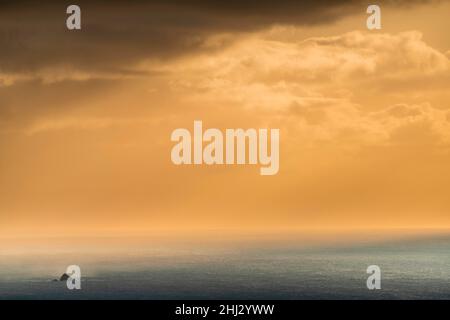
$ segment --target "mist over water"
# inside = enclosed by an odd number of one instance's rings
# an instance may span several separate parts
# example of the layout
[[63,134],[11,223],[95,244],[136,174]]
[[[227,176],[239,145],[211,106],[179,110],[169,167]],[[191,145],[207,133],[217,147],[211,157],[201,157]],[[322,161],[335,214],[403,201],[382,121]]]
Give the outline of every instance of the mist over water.
[[[96,252],[88,249],[70,252],[58,251],[52,253],[0,254],[0,299],[197,299],[450,299],[450,236],[435,237],[341,245],[325,245],[305,247],[294,243],[271,245],[227,246],[210,248],[186,246],[182,248],[145,246],[126,251]],[[64,282],[52,282],[63,274],[67,265],[78,264],[82,271],[82,290],[69,291]],[[382,272],[382,290],[368,290],[366,286],[367,277],[366,270],[369,265],[378,265]]]

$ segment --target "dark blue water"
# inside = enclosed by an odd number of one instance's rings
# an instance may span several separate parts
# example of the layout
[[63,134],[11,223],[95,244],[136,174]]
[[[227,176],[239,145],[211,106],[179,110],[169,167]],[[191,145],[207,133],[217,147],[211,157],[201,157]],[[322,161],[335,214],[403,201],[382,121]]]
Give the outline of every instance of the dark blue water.
[[[28,257],[2,257],[0,264],[0,299],[450,299],[450,237],[437,238],[372,245],[308,249],[283,246],[267,248],[261,247],[210,252],[153,254],[145,252],[117,255],[59,254]],[[65,271],[65,266],[79,262],[83,274],[82,289],[77,291],[68,290],[64,282],[52,282],[51,279],[58,277]],[[381,290],[368,290],[366,286],[367,277],[366,270],[369,265],[378,265],[382,270]]]

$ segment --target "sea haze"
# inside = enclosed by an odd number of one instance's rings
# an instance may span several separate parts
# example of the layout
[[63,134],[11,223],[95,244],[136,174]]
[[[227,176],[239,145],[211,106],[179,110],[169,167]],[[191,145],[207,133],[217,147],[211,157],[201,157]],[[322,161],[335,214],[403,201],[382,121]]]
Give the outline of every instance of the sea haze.
[[[30,253],[4,251],[0,253],[0,299],[450,299],[450,235],[439,236],[333,245],[332,243],[308,246],[293,242],[270,244],[264,243],[238,244],[209,247],[200,244],[157,246],[147,242],[139,247],[136,243],[129,250],[103,250],[97,251],[87,248],[68,251],[61,248],[45,253],[36,250]],[[67,265],[78,264],[82,271],[82,290],[67,290],[65,282],[53,281],[64,273]],[[378,265],[382,272],[382,290],[368,290],[366,286],[367,275],[366,270],[369,265]]]

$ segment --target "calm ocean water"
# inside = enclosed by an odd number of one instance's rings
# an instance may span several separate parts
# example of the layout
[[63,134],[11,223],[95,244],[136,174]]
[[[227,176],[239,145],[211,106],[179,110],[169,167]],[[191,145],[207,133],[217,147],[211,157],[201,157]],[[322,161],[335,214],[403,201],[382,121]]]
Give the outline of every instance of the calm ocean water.
[[[450,299],[450,237],[391,242],[382,244],[305,249],[293,246],[259,247],[199,252],[148,252],[144,250],[127,254],[85,254],[79,253],[24,256],[20,255],[0,256],[0,299]],[[82,290],[69,291],[63,282],[50,281],[60,276],[69,264],[79,264],[83,273]],[[370,291],[366,287],[366,267],[374,264],[380,266],[382,273],[382,289]]]

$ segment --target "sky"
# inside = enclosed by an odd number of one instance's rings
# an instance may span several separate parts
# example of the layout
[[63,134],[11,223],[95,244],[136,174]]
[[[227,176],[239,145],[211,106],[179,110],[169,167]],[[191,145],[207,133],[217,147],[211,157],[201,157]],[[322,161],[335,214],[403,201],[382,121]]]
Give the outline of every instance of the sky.
[[[450,36],[450,1],[380,1],[382,29],[370,31],[366,29],[367,1],[195,1],[160,1],[144,2],[137,1],[78,1],[82,14],[82,30],[66,30],[66,4],[54,1],[0,3],[0,235],[7,236],[95,234],[130,234],[160,232],[176,235],[185,231],[221,228],[240,231],[306,228],[316,229],[401,228],[450,228]],[[280,170],[276,176],[260,176],[258,166],[176,166],[171,161],[171,132],[177,128],[192,128],[194,120],[202,120],[204,128],[280,128]]]

